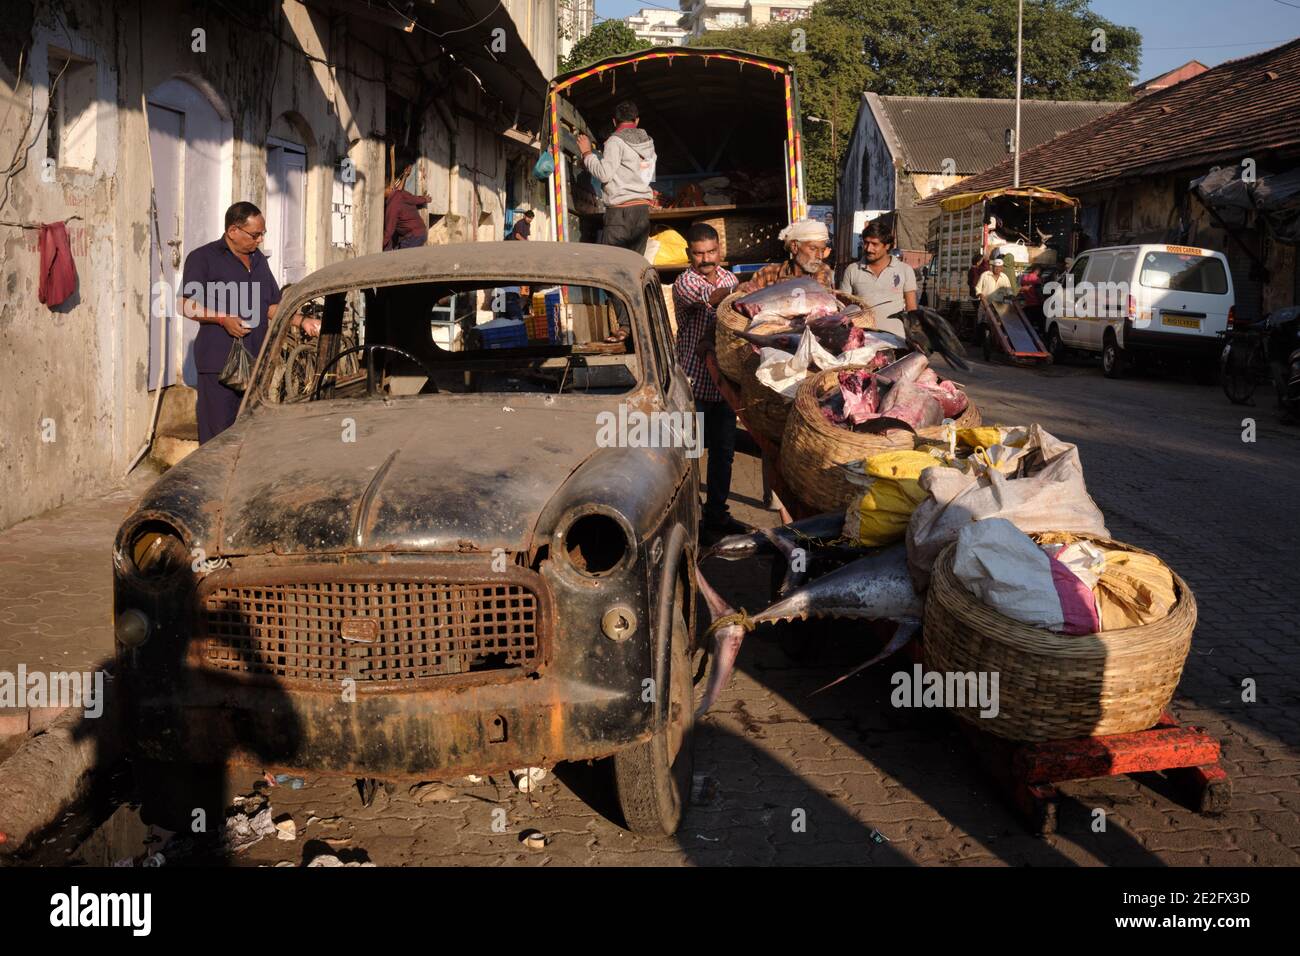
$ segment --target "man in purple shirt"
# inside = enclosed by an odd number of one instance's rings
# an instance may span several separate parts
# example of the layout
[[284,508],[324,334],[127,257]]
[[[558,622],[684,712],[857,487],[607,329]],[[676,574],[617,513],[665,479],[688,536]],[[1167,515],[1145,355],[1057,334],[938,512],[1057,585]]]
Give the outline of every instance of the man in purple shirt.
[[225,235],[192,251],[185,260],[181,293],[182,314],[202,324],[194,345],[198,387],[197,412],[200,444],[205,443],[229,427],[235,420],[243,395],[218,381],[234,340],[240,340],[255,363],[281,298],[280,289],[259,246],[265,235],[265,220],[260,210],[250,202],[237,202],[225,212]]

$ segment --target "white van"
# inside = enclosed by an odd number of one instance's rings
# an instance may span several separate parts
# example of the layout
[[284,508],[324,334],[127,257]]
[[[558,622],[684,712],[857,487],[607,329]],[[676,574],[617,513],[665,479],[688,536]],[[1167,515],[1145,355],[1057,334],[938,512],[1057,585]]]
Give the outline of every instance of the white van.
[[1060,283],[1045,286],[1044,321],[1046,345],[1058,361],[1065,347],[1101,353],[1104,375],[1114,378],[1121,376],[1129,363],[1150,352],[1177,352],[1192,357],[1199,369],[1212,379],[1222,344],[1219,334],[1229,326],[1234,308],[1234,289],[1224,253],[1201,248],[1161,244],[1143,244],[1092,249],[1079,254]]

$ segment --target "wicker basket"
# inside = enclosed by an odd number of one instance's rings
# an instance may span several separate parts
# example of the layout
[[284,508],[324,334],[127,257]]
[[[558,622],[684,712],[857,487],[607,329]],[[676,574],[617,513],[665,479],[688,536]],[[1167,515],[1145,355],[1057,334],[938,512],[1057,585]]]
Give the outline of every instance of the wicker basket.
[[[1173,573],[1177,601],[1168,616],[1152,624],[1087,635],[1059,634],[1012,620],[985,605],[967,591],[952,571],[955,544],[948,546],[937,559],[926,599],[923,650],[926,669],[947,673],[998,673],[998,711],[995,717],[979,718],[977,707],[953,711],[982,729],[1008,739],[1034,742],[1142,731],[1153,726],[1169,703],[1178,684],[1197,619],[1196,601],[1185,581]],[[1141,549],[1100,538],[1077,535],[1102,546],[1123,548],[1143,554]]]
[[[915,440],[914,433],[906,429],[890,429],[877,433],[862,433],[832,425],[821,414],[818,401],[838,385],[838,372],[856,370],[863,366],[849,366],[811,374],[801,385],[789,413],[782,439],[781,472],[790,491],[815,513],[846,508],[854,496],[861,493],[861,486],[850,481],[842,466],[885,451],[913,449]],[[981,417],[973,401],[968,401],[967,407],[955,421],[959,429],[981,425]],[[918,433],[925,437],[940,438],[942,428],[927,428]]]
[[792,404],[775,391],[761,384],[755,376],[751,375],[740,381],[740,392],[745,423],[752,429],[774,444],[781,443]]
[[[717,306],[717,319],[715,335],[715,348],[720,369],[727,378],[740,385],[753,376],[759,365],[759,356],[752,345],[736,333],[747,328],[751,320],[733,308],[732,303],[743,295],[734,291]],[[870,309],[861,298],[846,293],[836,292],[837,298],[846,305],[859,305],[867,316],[871,315]],[[870,325],[874,328],[874,318]]]

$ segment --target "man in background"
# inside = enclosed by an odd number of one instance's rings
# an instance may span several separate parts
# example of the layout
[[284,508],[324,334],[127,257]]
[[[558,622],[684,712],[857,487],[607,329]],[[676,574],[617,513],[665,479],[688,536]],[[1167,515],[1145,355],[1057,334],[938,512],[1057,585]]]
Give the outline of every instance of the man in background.
[[1005,271],[1003,257],[995,256],[990,261],[990,271],[982,274],[979,279],[976,286],[976,295],[991,303],[999,303],[1006,299],[1011,297],[1014,293],[1010,278]]
[[653,140],[639,125],[639,113],[634,103],[624,100],[615,109],[615,131],[605,142],[602,157],[596,156],[589,138],[584,134],[578,134],[576,140],[584,165],[588,172],[603,184],[605,207],[602,243],[627,248],[644,255],[649,232],[649,213],[653,195],[650,183],[654,180],[657,157]]
[[727,501],[730,489],[736,437],[736,416],[721,395],[707,370],[705,355],[713,349],[716,308],[737,286],[736,276],[720,266],[719,236],[714,227],[696,222],[686,233],[689,267],[673,284],[673,300],[677,326],[676,349],[678,359],[690,381],[697,411],[703,418],[703,441],[708,453],[706,484],[706,502],[703,509],[702,531],[707,535],[716,536],[750,530],[730,516]]
[[530,241],[531,229],[531,225],[535,216],[534,211],[530,209],[525,211],[514,223],[512,230],[508,238],[509,240]]
[[906,329],[902,319],[889,317],[901,312],[915,310],[917,306],[917,284],[914,270],[900,259],[895,259],[890,253],[894,238],[876,222],[870,222],[862,231],[862,260],[851,264],[845,272],[840,283],[839,290],[863,299],[873,312],[876,329],[902,336],[906,336]]
[[385,208],[383,250],[410,248],[426,245],[427,239],[427,226],[417,210],[430,202],[431,197],[423,195],[417,196],[407,191],[404,187],[412,172],[412,165],[407,165],[402,172],[385,190]]
[[282,294],[260,246],[267,232],[263,213],[251,202],[238,202],[226,209],[224,236],[189,252],[183,267],[181,314],[201,324],[194,346],[197,380],[197,414],[200,445],[212,439],[234,423],[243,395],[221,383],[220,376],[234,342],[239,340],[250,356],[250,366],[256,362]]
[[780,232],[778,237],[786,249],[789,256],[785,262],[765,265],[738,289],[746,294],[787,279],[805,277],[815,279],[829,290],[834,290],[834,271],[825,261],[830,252],[829,233],[824,222],[808,219],[802,219],[792,223]]

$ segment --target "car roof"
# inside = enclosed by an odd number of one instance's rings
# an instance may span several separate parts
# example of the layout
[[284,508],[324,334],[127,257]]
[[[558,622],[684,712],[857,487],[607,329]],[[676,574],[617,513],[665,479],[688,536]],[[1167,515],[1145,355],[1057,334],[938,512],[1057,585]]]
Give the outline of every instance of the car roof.
[[[444,244],[382,252],[326,265],[293,285],[292,295],[314,298],[328,293],[363,286],[399,284],[428,281],[519,280],[528,284],[589,284],[632,292],[639,289],[651,266],[643,256],[624,248],[586,243],[535,241],[499,241]],[[634,306],[640,298],[628,294]]]

